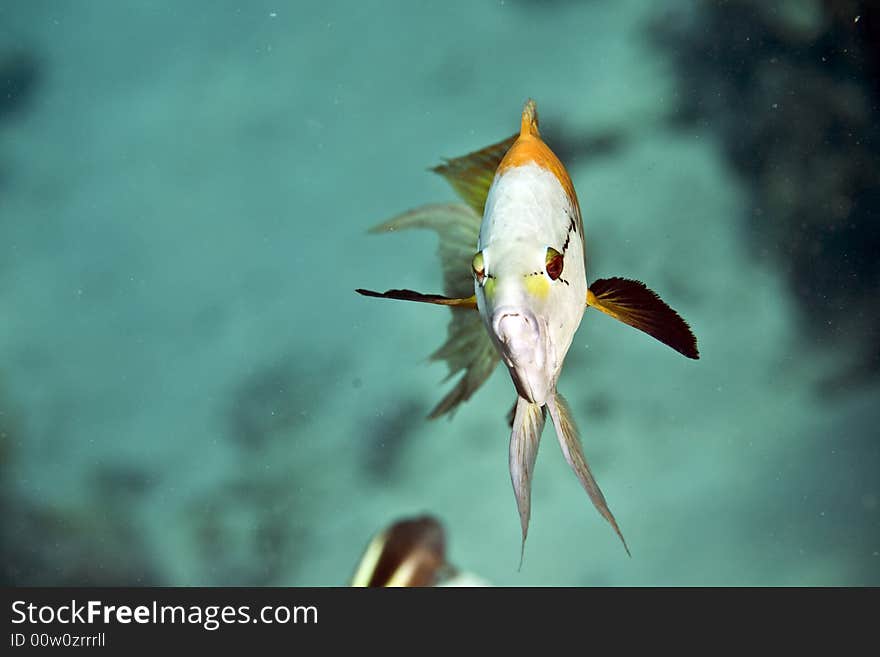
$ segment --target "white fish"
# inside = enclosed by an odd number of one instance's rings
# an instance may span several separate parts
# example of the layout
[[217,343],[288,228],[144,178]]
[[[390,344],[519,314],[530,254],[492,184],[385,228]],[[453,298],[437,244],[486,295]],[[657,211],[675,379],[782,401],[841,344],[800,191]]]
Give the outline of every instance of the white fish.
[[[587,287],[583,220],[574,187],[564,166],[540,137],[535,103],[529,100],[523,109],[520,134],[464,157],[449,160],[434,170],[445,177],[468,205],[425,205],[378,226],[373,232],[385,232],[414,227],[431,228],[439,233],[446,295],[427,295],[400,289],[380,293],[367,290],[356,290],[368,296],[416,301],[451,306],[453,314],[447,342],[431,358],[447,360],[451,376],[463,370],[465,374],[429,415],[433,418],[452,411],[486,380],[500,359],[506,364],[517,394],[513,415],[509,455],[510,472],[521,521],[522,538],[521,557],[529,528],[531,480],[540,438],[548,411],[565,457],[600,514],[612,525],[629,555],[629,549],[584,456],[572,416],[556,386],[566,357],[587,305],[647,333],[690,358],[698,358],[696,340],[684,320],[641,282],[622,278],[599,279]],[[480,315],[468,311],[477,307]]]

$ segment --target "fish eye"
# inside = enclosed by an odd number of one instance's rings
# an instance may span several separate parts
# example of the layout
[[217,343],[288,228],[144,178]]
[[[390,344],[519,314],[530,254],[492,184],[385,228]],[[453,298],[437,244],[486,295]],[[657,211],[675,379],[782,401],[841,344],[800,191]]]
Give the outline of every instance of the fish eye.
[[479,283],[483,282],[485,278],[485,272],[484,261],[482,252],[478,252],[474,257],[472,263],[472,268],[474,273]]
[[561,275],[564,265],[564,259],[563,254],[551,247],[548,247],[546,252],[545,261],[545,268],[548,275],[552,280],[557,280]]

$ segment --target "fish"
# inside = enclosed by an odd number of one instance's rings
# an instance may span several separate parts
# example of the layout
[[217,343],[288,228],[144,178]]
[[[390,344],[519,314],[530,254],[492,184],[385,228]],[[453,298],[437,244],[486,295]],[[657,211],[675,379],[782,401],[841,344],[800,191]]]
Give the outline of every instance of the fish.
[[450,568],[446,561],[445,531],[439,521],[429,514],[397,521],[373,537],[363,555],[351,580],[351,587],[419,587],[434,586],[444,577]]
[[564,457],[599,514],[608,522],[630,556],[630,548],[588,464],[570,407],[556,388],[566,357],[586,310],[591,308],[652,337],[690,359],[699,359],[697,340],[686,321],[640,280],[620,277],[603,278],[587,285],[584,225],[577,194],[567,169],[541,137],[536,102],[530,98],[522,109],[519,133],[462,157],[447,159],[432,170],[445,178],[463,202],[430,204],[405,212],[371,229],[371,233],[387,233],[414,228],[431,229],[439,235],[439,253],[443,274],[443,294],[425,294],[407,289],[392,289],[382,292],[359,288],[355,291],[363,296],[447,306],[451,311],[446,342],[431,355],[431,360],[447,362],[449,379],[461,374],[453,387],[428,414],[432,419],[451,414],[478,390],[502,361],[506,367],[517,396],[510,414],[509,469],[521,525],[520,568],[523,559],[531,512],[531,487],[539,442],[549,414]]
[[488,581],[476,574],[461,569],[448,562],[446,531],[438,518],[429,514],[398,519],[374,536],[367,546],[350,581],[350,587],[487,587],[491,585]]

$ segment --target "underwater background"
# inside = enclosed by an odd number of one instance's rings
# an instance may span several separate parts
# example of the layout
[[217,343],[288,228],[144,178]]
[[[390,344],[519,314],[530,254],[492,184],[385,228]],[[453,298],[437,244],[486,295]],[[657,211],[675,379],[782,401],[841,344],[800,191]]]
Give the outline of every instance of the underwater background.
[[[446,526],[450,562],[497,585],[880,585],[880,9],[877,2],[817,0],[702,2],[480,0],[476,2],[3,1],[0,6],[0,561],[4,585],[346,585],[371,535],[401,517],[431,512]],[[578,421],[587,457],[632,550],[631,560],[583,492],[547,427],[535,470],[530,531],[521,572],[519,520],[508,471],[508,412],[515,392],[503,367],[449,420],[424,417],[449,388],[444,365],[427,358],[445,339],[448,309],[359,297],[354,288],[443,291],[434,233],[367,235],[367,228],[409,208],[456,197],[428,167],[503,139],[518,130],[522,103],[536,98],[545,139],[569,167],[585,218],[589,280],[616,275],[642,279],[688,320],[699,339],[701,360],[689,361],[641,333],[587,310],[559,381]]]

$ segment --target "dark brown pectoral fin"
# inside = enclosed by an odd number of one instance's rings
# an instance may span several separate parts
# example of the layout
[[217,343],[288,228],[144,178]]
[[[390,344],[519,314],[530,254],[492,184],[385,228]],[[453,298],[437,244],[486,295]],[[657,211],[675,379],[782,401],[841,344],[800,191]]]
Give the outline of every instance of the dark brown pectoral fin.
[[424,294],[410,290],[402,289],[394,289],[383,292],[379,292],[363,289],[356,289],[357,293],[368,297],[383,298],[418,302],[457,307],[476,309],[476,296],[472,296],[467,298],[452,298],[441,295],[431,294]]
[[698,359],[699,355],[696,338],[687,323],[653,291],[639,281],[616,277],[596,280],[589,288],[587,295],[587,305],[646,333],[689,358]]

